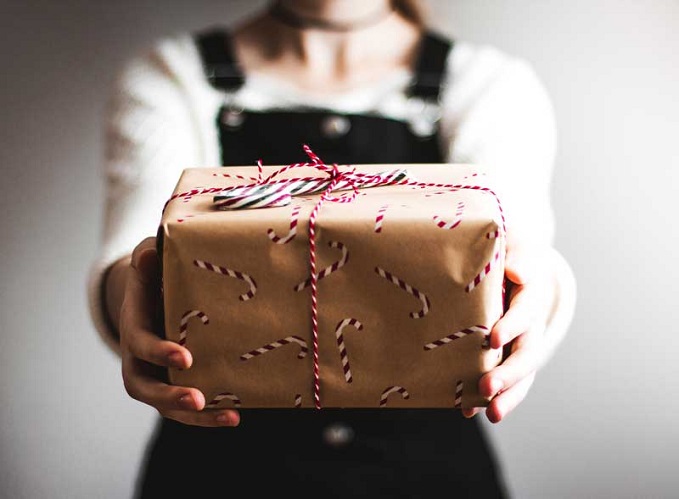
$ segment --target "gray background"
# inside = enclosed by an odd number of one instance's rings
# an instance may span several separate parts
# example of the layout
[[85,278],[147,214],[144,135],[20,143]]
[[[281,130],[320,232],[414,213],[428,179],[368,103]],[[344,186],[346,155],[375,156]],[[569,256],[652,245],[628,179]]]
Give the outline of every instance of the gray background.
[[[679,2],[672,0],[431,0],[435,26],[455,37],[493,45],[533,62],[554,100],[560,133],[560,146],[553,192],[558,222],[557,245],[573,265],[579,284],[578,308],[572,329],[553,361],[540,373],[526,401],[505,422],[484,426],[497,446],[513,491],[521,498],[631,497],[677,497],[679,482],[676,469],[679,438],[676,359],[679,342],[675,318],[679,272],[676,257],[678,236],[676,191],[679,184]],[[262,2],[196,0],[192,2],[63,0],[59,2],[9,0],[0,5],[0,163],[2,170],[0,205],[1,258],[0,369],[0,496],[4,498],[128,498],[156,415],[153,410],[127,397],[122,385],[118,359],[103,346],[93,330],[86,307],[85,282],[87,267],[95,254],[101,225],[103,185],[101,175],[103,104],[111,78],[122,62],[158,37],[219,22],[232,23]]]

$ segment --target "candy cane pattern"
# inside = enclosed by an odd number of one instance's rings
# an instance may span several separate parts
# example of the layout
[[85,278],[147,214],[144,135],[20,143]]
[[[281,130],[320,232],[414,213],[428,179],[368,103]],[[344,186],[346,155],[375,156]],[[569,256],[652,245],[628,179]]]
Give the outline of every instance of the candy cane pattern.
[[360,332],[363,328],[362,323],[356,319],[351,318],[347,318],[337,323],[336,332],[337,343],[345,377],[346,382],[350,383],[353,381],[343,335],[343,330],[345,327],[350,325],[355,327]]
[[[348,250],[343,243],[335,241],[331,241],[328,243],[331,248],[336,248],[342,250],[342,257],[336,262],[322,270],[318,274],[317,281],[324,278],[343,267],[348,261],[349,255]],[[298,292],[310,286],[311,284],[311,278],[309,278],[294,287],[294,291]]]
[[231,400],[236,408],[241,407],[241,401],[235,394],[228,392],[222,392],[214,397],[214,398],[210,403],[206,404],[205,408],[213,408],[217,406],[222,400],[226,399]]
[[297,408],[301,408],[302,406],[302,398],[301,394],[296,394],[295,399],[295,403],[294,407]]
[[201,311],[197,310],[189,310],[181,317],[180,324],[180,334],[178,342],[180,345],[184,345],[186,342],[188,326],[188,321],[194,317],[198,317],[204,325],[209,324],[209,319],[207,315]]
[[195,266],[222,275],[226,275],[246,282],[250,287],[249,291],[239,296],[240,301],[247,301],[254,297],[257,289],[257,285],[253,278],[247,274],[212,264],[208,262],[200,260],[194,260],[193,262]]
[[489,348],[488,332],[488,328],[482,325],[476,325],[462,330],[430,343],[424,345],[424,350],[429,351],[452,342],[456,340],[464,337],[470,334],[480,332],[484,334],[484,340],[482,346],[484,348]]
[[500,237],[500,231],[498,230],[494,230],[496,231],[491,231],[486,234],[486,238],[489,239],[495,239]]
[[462,406],[462,398],[464,385],[462,380],[458,380],[456,384],[455,396],[454,405],[455,408],[461,408]]
[[421,301],[423,305],[423,309],[417,312],[412,312],[408,315],[413,318],[416,319],[424,317],[429,312],[430,304],[430,300],[425,294],[414,288],[401,279],[380,267],[375,267],[375,272],[380,276],[391,282],[407,292]]
[[388,397],[393,393],[397,393],[401,394],[402,398],[407,400],[410,396],[407,390],[400,386],[391,386],[384,390],[381,396],[379,407],[383,407],[386,405]]
[[296,236],[296,232],[298,221],[299,214],[301,206],[295,206],[292,211],[289,231],[287,235],[283,237],[278,237],[273,228],[268,229],[267,233],[269,237],[274,243],[279,244],[285,244],[289,242]]
[[390,205],[386,204],[380,207],[377,214],[375,221],[375,225],[374,230],[375,233],[380,233],[382,229],[382,225],[384,217],[384,215],[386,211],[389,206]]
[[474,278],[466,287],[465,290],[468,293],[477,287],[484,278],[486,276],[490,273],[493,267],[495,262],[499,259],[500,255],[500,251],[497,251],[494,256]]
[[[386,212],[390,205],[386,204],[380,207],[377,214],[375,221],[374,232],[377,233],[381,233],[384,219]],[[408,208],[408,205],[403,205],[399,205],[404,208]],[[360,194],[365,194],[364,192]]]
[[437,215],[433,216],[433,220],[438,227],[442,229],[452,230],[458,226],[461,222],[465,207],[465,202],[459,201],[457,207],[455,217],[451,222],[447,222]]
[[298,336],[288,336],[288,337],[272,342],[264,346],[241,355],[240,359],[244,361],[248,360],[288,344],[295,343],[299,344],[301,348],[298,358],[301,359],[305,357],[308,351],[307,342]]

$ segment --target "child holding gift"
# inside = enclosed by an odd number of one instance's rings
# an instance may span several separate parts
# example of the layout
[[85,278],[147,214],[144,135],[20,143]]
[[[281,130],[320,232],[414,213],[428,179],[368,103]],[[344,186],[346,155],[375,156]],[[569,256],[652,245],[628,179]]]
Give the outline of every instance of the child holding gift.
[[569,327],[575,300],[575,283],[569,266],[553,247],[554,224],[549,191],[555,152],[555,128],[550,100],[529,65],[494,49],[449,40],[428,30],[417,2],[398,0],[279,0],[234,29],[212,29],[162,40],[152,51],[129,62],[116,87],[107,129],[107,204],[104,246],[91,274],[90,293],[93,318],[107,343],[120,354],[125,388],[132,397],[157,409],[163,415],[140,480],[139,497],[174,497],[221,492],[286,492],[319,496],[428,497],[440,490],[481,497],[506,497],[501,470],[472,410],[324,410],[320,411],[242,410],[203,411],[206,396],[196,389],[166,384],[163,374],[165,367],[191,368],[191,352],[179,344],[161,339],[153,319],[159,299],[154,235],[161,210],[182,170],[189,166],[248,165],[261,158],[265,164],[286,164],[299,159],[301,143],[310,143],[321,157],[340,164],[379,163],[476,163],[489,167],[503,189],[501,196],[510,220],[506,272],[511,283],[509,310],[491,331],[491,346],[511,349],[510,357],[480,380],[480,391],[492,401],[484,411],[490,422],[500,422],[525,398],[540,367],[549,359]]

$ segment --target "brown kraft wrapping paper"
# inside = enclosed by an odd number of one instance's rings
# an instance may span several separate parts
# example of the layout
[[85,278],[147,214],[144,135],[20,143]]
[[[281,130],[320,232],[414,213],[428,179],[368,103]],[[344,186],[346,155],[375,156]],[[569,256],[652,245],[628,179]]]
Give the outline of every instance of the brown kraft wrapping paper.
[[[479,190],[402,185],[363,188],[351,203],[325,202],[318,213],[316,229],[318,328],[318,362],[322,408],[465,408],[486,406],[489,402],[476,390],[480,376],[501,362],[501,350],[488,348],[486,335],[503,313],[505,241],[501,211],[496,196]],[[209,407],[274,408],[314,408],[314,366],[310,286],[303,286],[309,277],[309,216],[321,195],[297,196],[287,206],[219,212],[213,205],[213,193],[171,199],[163,213],[158,236],[162,261],[165,336],[188,347],[194,359],[191,369],[169,371],[170,383],[201,389]],[[401,165],[413,179],[423,183],[472,185],[486,187],[487,177],[477,166],[444,164]],[[253,183],[234,176],[255,177],[255,167],[186,168],[177,185],[175,195],[197,189]],[[394,169],[394,165],[353,165],[359,172],[376,173]],[[281,177],[322,176],[317,170],[287,171]],[[264,167],[265,175],[281,167]]]

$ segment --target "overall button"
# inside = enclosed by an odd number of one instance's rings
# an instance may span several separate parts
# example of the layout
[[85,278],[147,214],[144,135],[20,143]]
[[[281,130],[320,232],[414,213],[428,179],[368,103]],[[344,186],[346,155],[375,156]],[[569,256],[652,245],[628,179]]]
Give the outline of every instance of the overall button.
[[351,127],[350,121],[347,117],[336,115],[325,117],[321,124],[321,130],[326,138],[337,138],[347,134]]
[[243,113],[242,109],[228,108],[223,110],[220,117],[222,124],[229,128],[233,129],[238,128],[243,124],[245,117]]
[[323,440],[327,445],[335,447],[342,447],[347,445],[353,441],[355,433],[353,429],[348,425],[344,423],[335,423],[327,426],[323,431]]

